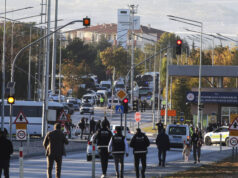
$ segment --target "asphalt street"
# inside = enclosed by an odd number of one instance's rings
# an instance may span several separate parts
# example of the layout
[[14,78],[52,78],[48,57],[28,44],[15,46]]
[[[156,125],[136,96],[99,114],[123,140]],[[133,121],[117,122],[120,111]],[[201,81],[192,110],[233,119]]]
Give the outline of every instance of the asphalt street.
[[[80,177],[85,178],[90,178],[92,174],[91,175],[92,162],[86,162],[86,152],[72,152],[67,154],[67,156],[63,158],[62,171],[62,178],[78,178]],[[38,178],[46,177],[46,157],[42,156],[35,157],[24,159],[24,178],[35,178],[40,177]],[[173,169],[173,171],[180,171],[182,168],[175,164],[170,164],[177,161],[179,161],[183,163],[182,158],[182,149],[172,149],[167,152],[167,164],[165,168],[160,168],[153,174],[162,174],[169,173],[168,170]],[[147,162],[148,170],[152,171],[152,168],[158,168],[158,156],[157,149],[155,145],[150,145],[147,156]],[[130,149],[130,153],[128,157],[125,158],[125,177],[134,177],[135,175],[134,170],[132,149]],[[213,152],[219,156],[220,152],[219,151],[219,147],[213,146],[204,146],[202,149],[202,155],[205,155],[205,159],[201,159],[201,164],[210,162],[207,155]],[[15,178],[19,178],[19,161],[16,159],[11,161],[10,173],[10,177]],[[109,162],[108,170],[107,173],[108,177],[114,177],[115,175],[114,167],[114,163],[112,159]],[[100,164],[99,159],[96,159],[96,177],[100,177],[102,173]],[[192,158],[190,155],[190,161],[187,165],[183,164],[182,167],[184,169],[194,166]],[[230,148],[228,147],[223,147],[223,150]],[[53,172],[54,175],[54,169]],[[195,165],[196,166],[200,165]]]

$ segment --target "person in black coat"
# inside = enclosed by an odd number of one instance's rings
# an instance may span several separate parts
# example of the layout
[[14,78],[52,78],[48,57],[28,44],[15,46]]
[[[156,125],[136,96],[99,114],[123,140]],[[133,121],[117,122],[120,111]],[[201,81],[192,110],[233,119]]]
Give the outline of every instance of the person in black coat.
[[92,117],[92,119],[90,121],[90,133],[92,136],[95,132],[96,122],[94,121],[94,117]]
[[101,178],[106,177],[107,170],[108,164],[109,153],[108,152],[108,146],[111,139],[112,135],[111,131],[108,129],[107,124],[104,119],[101,123],[101,127],[96,133],[94,140],[95,143],[97,143],[98,152],[100,157],[102,170],[102,174]]
[[103,121],[101,121],[105,123],[107,128],[110,129],[110,123],[107,118],[108,117],[104,116],[104,120]]
[[0,130],[0,146],[1,144],[0,149],[0,178],[2,174],[2,170],[4,170],[4,174],[5,178],[9,178],[9,172],[10,160],[10,156],[13,152],[13,146],[11,141],[6,138],[7,134],[6,130],[5,132],[4,132]]
[[[170,149],[170,144],[168,135],[165,133],[165,129],[162,129],[161,133],[159,134],[158,135],[156,139],[156,144],[158,149],[159,165],[159,166],[163,165],[161,166],[165,167],[166,153],[166,151]],[[162,155],[162,160],[161,158]]]
[[156,124],[158,128],[158,134],[161,133],[162,129],[164,129],[163,123],[161,121],[161,120]]
[[195,132],[193,133],[191,138],[192,140],[193,150],[194,164],[198,163],[197,162],[197,161],[200,162],[200,157],[201,151],[202,141],[203,143],[202,133],[197,129],[199,128],[195,128]]
[[85,118],[83,117],[78,125],[81,130],[81,140],[83,138],[83,134],[86,126],[85,122]]
[[134,162],[136,173],[136,177],[139,178],[139,164],[141,159],[142,168],[141,173],[142,174],[142,178],[145,178],[146,162],[147,147],[149,147],[150,143],[149,139],[148,138],[145,133],[142,133],[140,128],[137,128],[137,132],[136,133],[131,140],[130,145],[133,149],[134,157]]

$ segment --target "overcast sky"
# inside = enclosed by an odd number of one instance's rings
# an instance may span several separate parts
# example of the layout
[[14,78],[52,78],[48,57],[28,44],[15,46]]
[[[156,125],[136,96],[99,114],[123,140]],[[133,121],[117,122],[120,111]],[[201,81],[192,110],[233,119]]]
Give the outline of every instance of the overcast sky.
[[[188,28],[192,30],[200,31],[200,28],[169,20],[168,15],[172,15],[191,19],[203,22],[204,29],[203,31],[207,33],[220,33],[231,37],[237,40],[238,28],[238,0],[59,0],[59,18],[64,20],[58,23],[60,25],[64,24],[72,20],[81,19],[86,16],[90,17],[92,25],[95,25],[105,23],[117,23],[117,9],[128,8],[128,4],[133,4],[138,5],[138,14],[141,18],[141,25],[151,25],[151,27],[170,32],[186,32],[184,28]],[[41,5],[42,0],[7,0],[7,11],[26,7],[33,6],[33,9],[26,10],[7,14],[7,17],[13,19],[40,14],[41,10]],[[82,28],[82,24],[77,24],[64,29],[66,30],[78,28]],[[54,20],[54,8],[55,0],[51,0],[52,8],[51,19]],[[4,12],[4,4],[5,0],[0,0],[0,13]],[[31,18],[31,21],[40,22],[40,17]],[[22,20],[26,22],[30,20]]]

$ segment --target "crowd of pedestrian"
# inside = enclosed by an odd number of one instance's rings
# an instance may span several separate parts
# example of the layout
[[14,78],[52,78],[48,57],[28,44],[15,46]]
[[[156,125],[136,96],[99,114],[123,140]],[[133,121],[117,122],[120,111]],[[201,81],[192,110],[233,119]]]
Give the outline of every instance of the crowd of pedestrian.
[[[146,134],[142,132],[140,128],[137,128],[136,131],[129,144],[124,136],[123,136],[121,127],[116,127],[116,132],[114,136],[110,129],[110,123],[105,115],[104,120],[96,122],[93,117],[89,120],[83,117],[78,125],[81,130],[81,139],[85,128],[88,123],[90,131],[89,134],[91,135],[95,134],[94,141],[97,145],[99,155],[101,164],[102,174],[101,178],[106,177],[108,164],[109,155],[111,154],[114,160],[116,177],[120,178],[124,177],[124,156],[128,157],[129,153],[129,147],[133,148],[134,163],[136,178],[140,177],[145,178],[145,173],[147,165],[146,158],[150,142]],[[60,122],[54,125],[54,131],[48,132],[44,139],[43,144],[47,159],[47,177],[52,178],[52,172],[54,161],[55,165],[56,178],[60,178],[61,174],[62,158],[66,154],[64,145],[69,143],[65,135],[62,131]],[[191,127],[191,139],[189,142],[185,142],[182,154],[184,158],[184,161],[188,161],[191,152],[193,149],[194,164],[200,163],[201,149],[203,143],[202,132],[197,128]],[[11,141],[7,139],[7,130],[0,131],[0,176],[3,169],[4,173],[4,177],[8,178],[9,174],[10,156],[13,152],[13,147]],[[170,144],[169,137],[166,133],[163,123],[160,120],[157,124],[158,132],[156,139],[156,143],[158,150],[158,166],[166,167],[166,154],[169,149],[170,151]],[[142,166],[140,171],[140,161]]]

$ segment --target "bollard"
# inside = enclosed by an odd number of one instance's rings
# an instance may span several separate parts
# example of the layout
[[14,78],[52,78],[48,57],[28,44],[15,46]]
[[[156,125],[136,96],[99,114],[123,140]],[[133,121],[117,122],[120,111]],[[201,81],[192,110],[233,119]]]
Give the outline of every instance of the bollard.
[[95,145],[93,140],[92,143],[92,178],[95,178]]
[[19,148],[19,177],[22,178],[24,177],[24,175],[23,172],[24,174],[23,167],[23,148],[22,143],[21,141],[21,146]]
[[222,151],[222,134],[220,132],[220,151]]
[[27,156],[29,154],[29,150],[30,140],[30,134],[28,134],[27,139],[27,150],[26,148],[27,152]]

